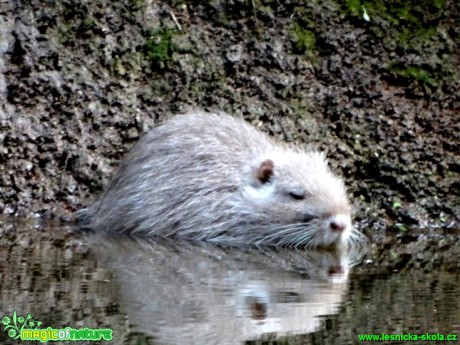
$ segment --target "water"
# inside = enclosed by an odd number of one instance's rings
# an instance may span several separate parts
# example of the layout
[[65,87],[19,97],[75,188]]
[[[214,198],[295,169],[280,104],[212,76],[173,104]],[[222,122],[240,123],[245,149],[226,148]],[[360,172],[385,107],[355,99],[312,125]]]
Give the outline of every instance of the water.
[[[358,344],[358,334],[460,334],[460,276],[444,272],[425,273],[420,271],[380,275],[371,267],[349,268],[357,256],[331,251],[316,252],[285,250],[238,250],[175,242],[136,240],[90,235],[75,234],[72,228],[48,228],[43,231],[29,224],[4,224],[0,229],[0,317],[30,314],[34,321],[42,321],[42,329],[48,327],[62,329],[68,326],[76,329],[91,328],[114,330],[112,344]],[[0,336],[0,344],[18,344],[2,330]]]

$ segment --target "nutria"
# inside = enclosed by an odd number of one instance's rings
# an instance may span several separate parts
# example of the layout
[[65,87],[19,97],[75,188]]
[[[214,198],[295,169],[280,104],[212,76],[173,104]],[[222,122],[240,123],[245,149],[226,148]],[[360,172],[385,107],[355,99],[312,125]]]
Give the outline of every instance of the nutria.
[[317,247],[349,242],[358,236],[351,224],[351,209],[342,180],[333,174],[328,167],[323,154],[313,150],[303,151],[298,147],[284,143],[278,143],[246,122],[223,113],[214,114],[196,111],[173,117],[150,131],[133,147],[122,162],[118,172],[103,197],[81,212],[83,226],[90,229],[139,235],[170,237],[174,236],[195,240],[203,240],[226,245],[273,245]]

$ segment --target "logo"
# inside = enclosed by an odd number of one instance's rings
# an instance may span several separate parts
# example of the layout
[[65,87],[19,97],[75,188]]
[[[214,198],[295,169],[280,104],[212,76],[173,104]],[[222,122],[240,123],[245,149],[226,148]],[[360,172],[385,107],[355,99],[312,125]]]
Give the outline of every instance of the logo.
[[10,338],[26,341],[39,341],[44,343],[51,341],[112,341],[112,329],[97,329],[87,328],[75,329],[70,327],[66,327],[62,329],[57,329],[49,327],[45,328],[39,328],[44,323],[38,320],[34,320],[30,313],[25,316],[17,315],[16,311],[14,311],[12,316],[5,315],[1,320],[2,325],[4,326],[3,331],[7,333]]

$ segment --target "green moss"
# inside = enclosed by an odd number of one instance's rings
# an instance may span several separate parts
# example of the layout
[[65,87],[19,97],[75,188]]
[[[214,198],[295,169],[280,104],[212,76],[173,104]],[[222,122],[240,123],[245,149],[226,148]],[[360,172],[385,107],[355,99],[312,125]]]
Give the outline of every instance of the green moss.
[[303,54],[312,55],[312,52],[315,50],[316,38],[315,34],[311,31],[305,29],[301,26],[299,24],[295,24],[292,31],[294,44],[294,52],[298,54]]
[[362,8],[363,4],[362,4],[361,0],[346,0],[345,3],[346,6],[348,11],[354,15],[358,16],[362,14]]
[[389,70],[396,77],[404,78],[410,81],[416,81],[424,88],[425,92],[430,93],[430,91],[435,89],[439,86],[435,76],[427,70],[421,67],[417,66],[405,66],[394,62],[390,64]]
[[126,74],[126,70],[123,64],[123,63],[119,57],[115,58],[112,66],[113,68],[114,73],[119,76],[122,76]]
[[83,20],[82,24],[84,28],[88,30],[92,29],[96,27],[96,24],[95,19],[88,15]]
[[131,9],[136,11],[137,10],[144,10],[147,6],[144,0],[131,0],[130,7]]
[[71,30],[67,27],[63,25],[57,27],[55,36],[57,37],[59,44],[66,46],[68,43],[74,41],[75,39],[74,35],[72,30]]
[[341,0],[341,5],[342,11],[348,15],[357,16],[363,19],[364,11],[368,13],[372,21],[372,17],[378,17],[395,26],[399,26],[399,29],[404,28],[410,29],[414,35],[419,35],[429,31],[433,26],[433,22],[431,19],[437,17],[444,6],[447,0],[422,0],[418,1],[414,0],[389,1],[385,0],[364,1],[362,0]]
[[456,78],[451,70],[456,70],[452,62],[445,59],[442,63],[429,57],[424,53],[427,47],[438,47],[439,36],[438,31],[439,20],[443,15],[447,0],[375,0],[371,1],[361,0],[338,0],[341,5],[341,11],[346,15],[358,18],[364,22],[366,12],[369,17],[369,28],[374,35],[382,39],[387,49],[395,52],[397,56],[404,56],[406,52],[417,53],[424,60],[415,65],[404,65],[399,61],[388,61],[387,68],[395,79],[418,83],[423,89],[425,93],[429,94],[441,89],[441,86]]
[[143,54],[139,52],[126,52],[113,58],[110,70],[115,76],[120,77],[126,77],[132,75],[138,75],[139,73],[143,73],[142,67],[144,59],[145,58]]
[[172,42],[173,36],[177,34],[177,30],[163,30],[154,32],[149,35],[146,42],[146,55],[149,60],[155,63],[164,63],[170,59],[175,48]]

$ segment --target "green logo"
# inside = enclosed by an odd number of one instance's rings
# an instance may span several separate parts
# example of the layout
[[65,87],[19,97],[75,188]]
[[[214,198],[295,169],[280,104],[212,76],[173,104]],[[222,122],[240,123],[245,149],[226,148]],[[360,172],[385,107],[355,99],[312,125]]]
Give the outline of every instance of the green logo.
[[112,340],[112,329],[96,329],[88,328],[76,329],[69,327],[61,329],[56,329],[49,327],[41,330],[42,321],[34,320],[29,312],[26,317],[17,314],[14,310],[11,317],[7,315],[2,318],[1,322],[4,327],[3,331],[8,333],[8,336],[13,339],[17,339],[25,341],[38,341],[42,342],[55,341],[99,341],[103,340],[108,341]]
[[28,329],[31,330],[36,329],[41,326],[42,322],[37,320],[38,321],[34,321],[30,313],[25,317],[21,315],[17,316],[16,311],[14,311],[12,317],[6,316],[2,317],[2,323],[4,327],[3,331],[7,331],[10,338],[16,339],[20,338],[21,331],[24,329]]

